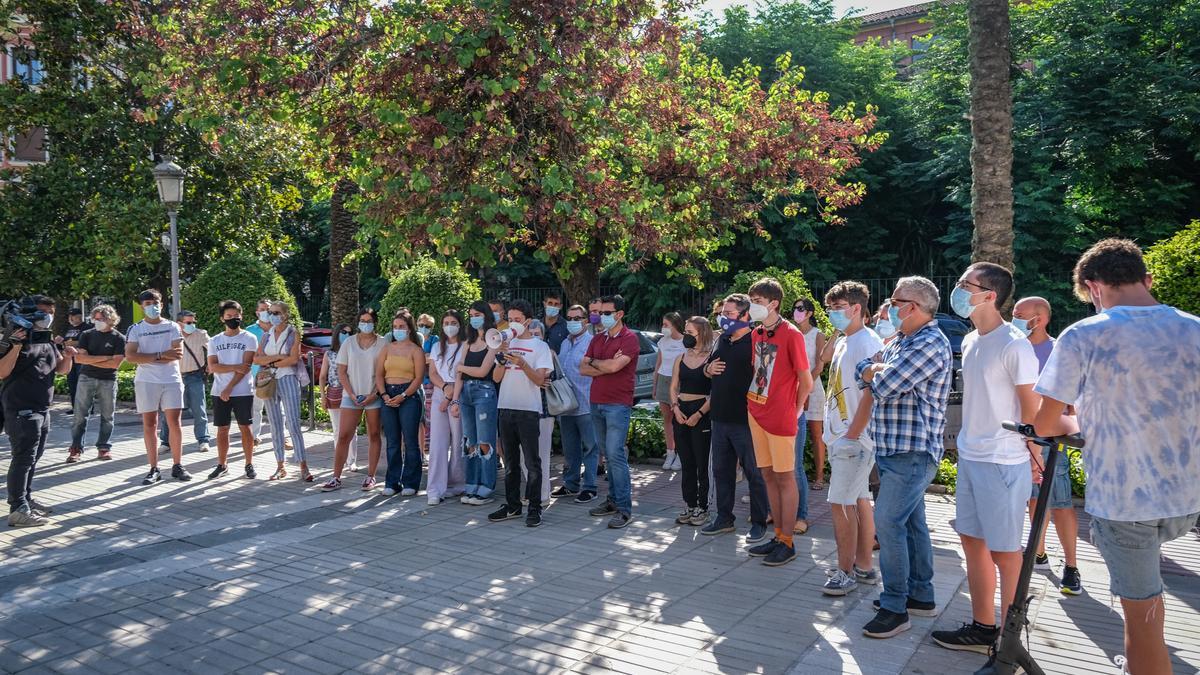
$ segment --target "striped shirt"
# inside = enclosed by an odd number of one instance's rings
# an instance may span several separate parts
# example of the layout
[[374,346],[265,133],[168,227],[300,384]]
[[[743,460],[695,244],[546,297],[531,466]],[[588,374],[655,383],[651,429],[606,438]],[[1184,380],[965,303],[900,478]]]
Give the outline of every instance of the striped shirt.
[[945,415],[951,387],[953,360],[949,342],[940,330],[936,321],[931,321],[911,335],[902,336],[885,347],[882,358],[886,368],[876,373],[870,385],[863,382],[862,373],[873,361],[864,358],[856,367],[855,376],[861,388],[870,388],[874,402],[869,430],[874,441],[877,455],[888,456],[910,452],[927,452],[939,461],[944,451]]

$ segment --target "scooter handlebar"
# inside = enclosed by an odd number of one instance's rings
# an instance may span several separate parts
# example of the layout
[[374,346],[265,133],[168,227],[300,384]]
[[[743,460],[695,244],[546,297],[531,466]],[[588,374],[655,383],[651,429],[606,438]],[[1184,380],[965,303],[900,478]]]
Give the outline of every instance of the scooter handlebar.
[[1001,426],[1007,430],[1012,431],[1028,438],[1040,445],[1051,447],[1060,444],[1073,448],[1080,449],[1084,448],[1084,439],[1077,434],[1060,436],[1052,438],[1041,437],[1036,434],[1032,424],[1019,423],[1008,421],[1004,421]]

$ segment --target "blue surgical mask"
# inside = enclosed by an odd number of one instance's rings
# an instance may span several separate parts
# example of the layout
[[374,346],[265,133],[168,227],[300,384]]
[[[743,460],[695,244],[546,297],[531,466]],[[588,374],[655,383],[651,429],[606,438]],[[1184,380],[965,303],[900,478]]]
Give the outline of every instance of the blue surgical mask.
[[409,333],[407,329],[392,329],[392,336],[395,341],[400,342],[407,341]]
[[1028,326],[1028,320],[1014,317],[1011,323],[1027,337],[1031,335],[1033,329]]
[[484,325],[485,321],[485,317],[481,316],[471,316],[469,320],[470,326],[477,331],[481,329]]
[[894,305],[889,307],[889,314],[888,319],[893,328],[897,331],[902,327],[903,321],[899,315],[900,310],[898,306]]
[[257,311],[257,317],[260,322],[267,323],[269,322],[270,315],[268,310]]
[[617,322],[616,316],[612,314],[606,315],[602,314],[600,318],[600,323],[602,327],[606,330],[608,330],[615,326]]
[[501,322],[501,317],[499,312],[493,312],[493,318],[495,323],[498,324]]
[[374,332],[374,324],[371,322],[359,322],[358,325],[358,329],[360,333],[371,334]]
[[418,327],[418,333],[424,338],[428,338],[431,333],[431,329],[427,327]]
[[196,333],[197,328],[195,324],[190,323],[183,325],[183,332],[188,335]]
[[554,318],[558,316],[560,312],[560,308],[558,307],[546,305],[544,306],[545,316],[549,318]]
[[831,310],[826,313],[829,319],[834,328],[838,331],[843,331],[850,325],[851,320],[848,316],[848,310]]
[[279,315],[269,315],[269,321],[272,326],[280,326],[283,322],[283,317]]
[[568,320],[566,323],[566,327],[571,335],[577,335],[583,331],[583,322],[578,320],[574,321]]
[[977,306],[971,304],[971,298],[977,293],[972,293],[960,287],[955,287],[950,296],[950,303],[952,310],[962,318],[969,318]]
[[143,307],[143,312],[146,318],[153,319],[158,319],[161,314],[161,310],[160,306],[156,305],[149,306]]
[[890,320],[886,321],[881,320],[875,324],[874,330],[881,339],[886,339],[894,335],[897,330]]

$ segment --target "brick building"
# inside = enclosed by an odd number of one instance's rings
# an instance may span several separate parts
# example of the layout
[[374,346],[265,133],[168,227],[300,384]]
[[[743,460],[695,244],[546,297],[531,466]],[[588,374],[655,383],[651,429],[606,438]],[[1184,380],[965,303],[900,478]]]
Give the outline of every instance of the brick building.
[[[3,50],[0,54],[0,87],[17,78],[35,86],[41,83],[45,69],[35,53],[25,46],[31,29],[18,15],[3,32]],[[17,129],[9,127],[0,127],[0,169],[23,166],[33,163],[43,162],[48,159],[46,132],[45,128]]]
[[885,45],[898,41],[917,52],[923,51],[924,42],[933,30],[933,25],[927,21],[929,10],[940,3],[944,4],[948,0],[936,0],[856,17],[860,23],[858,32],[855,37],[855,44],[862,44],[871,39],[878,39]]

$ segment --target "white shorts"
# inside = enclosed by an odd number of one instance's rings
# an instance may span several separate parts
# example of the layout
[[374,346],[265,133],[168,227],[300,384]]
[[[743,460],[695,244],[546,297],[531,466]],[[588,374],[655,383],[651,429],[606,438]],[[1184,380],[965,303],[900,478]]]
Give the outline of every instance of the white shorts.
[[141,414],[152,413],[161,410],[174,410],[183,408],[184,387],[182,382],[166,384],[162,383],[134,382],[136,409]]
[[827,454],[830,465],[830,474],[828,488],[827,501],[834,504],[855,505],[859,499],[871,499],[869,480],[875,457],[873,451],[869,451],[857,440],[849,440],[840,436],[828,445]]
[[825,393],[822,382],[817,378],[809,397],[809,402],[807,410],[805,414],[807,421],[823,421],[826,400]]

